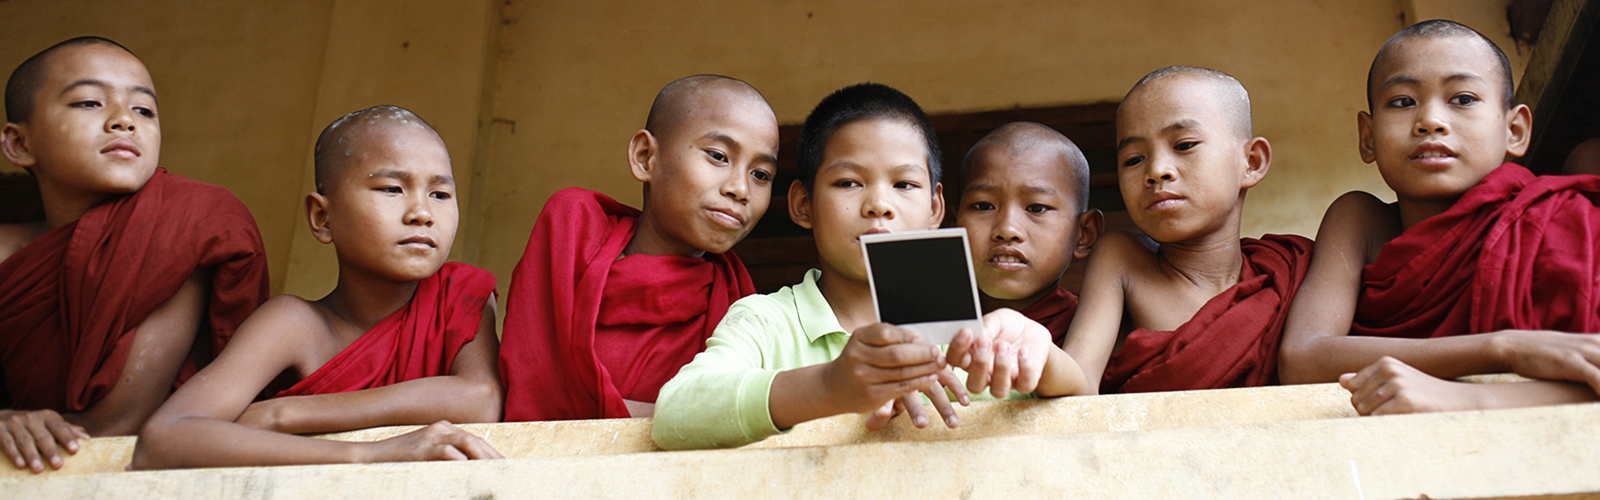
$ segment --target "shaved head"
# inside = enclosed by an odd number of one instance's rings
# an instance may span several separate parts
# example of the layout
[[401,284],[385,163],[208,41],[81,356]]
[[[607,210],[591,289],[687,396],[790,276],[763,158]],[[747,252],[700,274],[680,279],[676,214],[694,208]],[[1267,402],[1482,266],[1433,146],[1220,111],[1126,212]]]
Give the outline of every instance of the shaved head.
[[1146,75],[1131,88],[1126,96],[1131,97],[1148,84],[1171,78],[1185,78],[1209,83],[1218,104],[1230,117],[1241,138],[1248,139],[1254,136],[1251,115],[1251,106],[1248,93],[1238,80],[1221,71],[1205,68],[1181,66],[1168,66],[1154,71]]
[[659,91],[653,102],[644,129],[659,138],[673,134],[681,123],[694,114],[708,109],[707,99],[715,95],[724,94],[745,97],[757,101],[770,112],[770,107],[762,95],[754,87],[743,81],[733,78],[717,75],[697,75],[679,79],[668,84]]
[[978,141],[969,151],[961,164],[962,181],[972,178],[972,168],[988,155],[999,154],[1009,157],[1021,157],[1025,155],[1051,155],[1057,157],[1061,166],[1060,173],[1067,176],[1078,204],[1076,208],[1079,213],[1087,209],[1090,168],[1081,150],[1069,138],[1049,127],[1035,122],[1013,122],[995,129]]
[[1452,37],[1464,37],[1469,39],[1483,47],[1485,57],[1492,58],[1497,66],[1497,80],[1502,92],[1501,103],[1506,110],[1515,106],[1514,85],[1511,67],[1508,57],[1495,43],[1484,35],[1468,26],[1452,21],[1440,19],[1434,19],[1416,23],[1401,30],[1389,38],[1380,49],[1369,69],[1367,80],[1369,112],[1373,109],[1373,89],[1377,85],[1376,76],[1380,63],[1403,42],[1413,38],[1434,39]]
[[382,133],[409,127],[425,130],[440,141],[443,148],[442,140],[430,125],[414,113],[401,107],[384,105],[365,109],[347,114],[331,123],[319,136],[314,153],[316,191],[326,196],[338,184],[337,179],[345,168],[364,153],[365,149],[383,143],[372,140]]
[[21,124],[26,123],[31,117],[36,95],[45,83],[48,63],[52,54],[66,48],[90,45],[102,45],[115,47],[132,55],[131,51],[117,42],[97,36],[83,36],[63,41],[44,50],[27,59],[14,70],[7,81],[4,96],[4,102],[7,122]]

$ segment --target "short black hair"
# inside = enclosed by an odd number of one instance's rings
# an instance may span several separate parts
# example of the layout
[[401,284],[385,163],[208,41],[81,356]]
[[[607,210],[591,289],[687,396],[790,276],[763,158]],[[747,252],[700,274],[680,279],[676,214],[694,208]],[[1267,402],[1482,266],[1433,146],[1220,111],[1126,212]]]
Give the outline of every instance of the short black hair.
[[917,103],[904,93],[883,84],[865,82],[842,88],[825,97],[810,113],[804,123],[798,140],[796,165],[798,177],[806,191],[812,191],[826,145],[835,131],[850,123],[870,119],[886,119],[902,121],[915,127],[922,133],[926,143],[931,183],[940,183],[942,171],[942,160],[937,135],[930,120]]
[[1481,41],[1491,49],[1498,61],[1503,107],[1509,110],[1515,105],[1515,85],[1509,60],[1505,53],[1489,38],[1472,28],[1457,22],[1443,19],[1434,19],[1416,23],[1401,30],[1389,38],[1380,49],[1371,64],[1367,78],[1367,99],[1370,113],[1374,107],[1373,98],[1373,85],[1377,66],[1392,46],[1403,40],[1413,38],[1427,38],[1434,39],[1460,36],[1474,38]]
[[34,100],[46,77],[45,64],[49,55],[64,48],[86,45],[110,45],[132,54],[131,50],[112,40],[97,36],[83,36],[70,39],[56,44],[32,56],[19,65],[11,74],[5,87],[4,102],[7,122],[20,124],[25,123],[30,119],[34,108]]

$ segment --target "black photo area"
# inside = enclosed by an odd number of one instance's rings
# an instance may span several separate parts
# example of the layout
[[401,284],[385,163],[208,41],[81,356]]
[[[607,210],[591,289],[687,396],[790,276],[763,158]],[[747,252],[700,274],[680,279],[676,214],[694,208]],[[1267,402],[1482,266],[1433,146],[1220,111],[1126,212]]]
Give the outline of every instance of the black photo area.
[[871,243],[866,246],[881,321],[895,325],[972,319],[980,316],[976,310],[966,252],[961,238],[939,238]]

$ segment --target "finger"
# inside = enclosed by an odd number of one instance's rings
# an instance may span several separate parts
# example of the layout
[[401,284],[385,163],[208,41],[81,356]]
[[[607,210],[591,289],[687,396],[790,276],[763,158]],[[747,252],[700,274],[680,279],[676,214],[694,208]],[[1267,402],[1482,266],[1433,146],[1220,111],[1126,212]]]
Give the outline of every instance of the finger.
[[1013,388],[1018,392],[1031,393],[1036,390],[1045,364],[1045,357],[1039,354],[1042,349],[1023,346],[1018,348],[1017,358],[1019,359],[1018,375]]
[[971,330],[967,328],[962,328],[952,340],[946,352],[947,358],[952,365],[965,369],[970,361],[970,351],[974,344],[975,336]]
[[860,368],[860,376],[863,381],[869,384],[884,384],[907,380],[911,380],[935,374],[943,369],[942,365],[932,362],[917,365],[887,368],[868,365]]
[[30,431],[25,426],[19,429],[13,426],[11,434],[16,442],[16,446],[27,468],[37,473],[43,471],[43,463],[39,460],[38,448]]
[[1579,367],[1581,377],[1590,387],[1596,394],[1600,394],[1600,369],[1591,364],[1584,364]]
[[26,463],[9,428],[4,429],[0,429],[0,448],[10,460],[13,466],[20,470],[28,467]]
[[888,346],[892,345],[918,342],[921,338],[912,331],[885,323],[878,323],[858,329],[852,338],[859,338],[863,344],[871,346]]
[[982,393],[989,384],[994,362],[993,343],[986,334],[977,338],[971,352],[971,360],[967,368],[968,375],[966,387],[970,393]]
[[990,382],[990,394],[997,399],[1003,398],[1009,395],[1012,383],[1016,373],[1016,351],[1014,346],[1008,342],[1001,341],[996,344],[994,370]]
[[969,406],[971,401],[967,390],[960,380],[951,369],[947,368],[937,374],[940,384],[954,394],[954,401],[958,401],[962,406]]
[[445,445],[441,451],[442,456],[442,460],[453,461],[461,461],[468,460],[468,456],[460,449],[456,446],[452,445]]
[[49,430],[57,442],[61,443],[64,448],[70,453],[75,454],[79,451],[78,433],[81,429],[62,420],[52,420],[46,423]]
[[463,431],[466,437],[463,441],[462,445],[457,447],[465,453],[466,457],[473,460],[488,459],[494,459],[505,458],[483,439],[475,435],[467,434]]
[[886,403],[867,415],[865,426],[869,431],[875,431],[880,430],[885,427],[894,414],[894,400],[886,402]]
[[30,419],[27,424],[27,428],[35,443],[41,461],[54,469],[58,469],[65,463],[60,455],[56,440],[45,423],[45,417],[37,419]]
[[899,407],[903,408],[910,418],[914,426],[919,429],[926,428],[930,422],[924,405],[921,399],[921,394],[925,392],[932,392],[933,388],[938,388],[937,383],[931,387],[918,392],[912,392],[897,398],[896,403]]
[[1343,388],[1353,393],[1357,386],[1352,381],[1358,375],[1354,372],[1348,372],[1350,373],[1345,373],[1340,376],[1338,382]]
[[860,358],[864,363],[875,367],[884,368],[920,365],[930,363],[939,363],[943,354],[938,347],[927,344],[896,344],[889,346],[873,347],[861,350]]
[[932,403],[935,409],[947,427],[953,428],[959,425],[954,409],[947,392],[942,384],[945,382],[942,372],[940,378],[941,384],[935,384],[923,392]]

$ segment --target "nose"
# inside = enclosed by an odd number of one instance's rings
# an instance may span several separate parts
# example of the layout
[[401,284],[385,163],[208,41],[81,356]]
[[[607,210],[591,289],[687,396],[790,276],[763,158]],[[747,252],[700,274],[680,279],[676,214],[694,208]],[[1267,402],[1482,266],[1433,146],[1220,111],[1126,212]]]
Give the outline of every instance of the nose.
[[1022,214],[1017,214],[1015,210],[1001,210],[999,216],[993,229],[991,237],[995,242],[1022,242],[1022,233],[1017,223],[1017,218],[1022,217]]
[[751,173],[740,169],[736,169],[721,186],[721,191],[723,195],[741,203],[748,203],[749,193],[749,177]]
[[426,196],[412,196],[407,210],[404,216],[405,224],[409,226],[416,226],[431,227],[434,223],[434,219],[426,201]]
[[894,210],[881,188],[877,189],[867,189],[864,194],[865,198],[862,204],[862,213],[863,217],[893,219],[895,216]]
[[1439,106],[1433,105],[1421,105],[1418,116],[1418,120],[1416,124],[1416,135],[1443,134],[1449,134],[1449,125],[1443,120],[1442,113],[1438,110]]
[[1174,181],[1176,176],[1176,170],[1173,162],[1169,162],[1162,158],[1152,156],[1147,162],[1148,166],[1146,170],[1146,185],[1154,187],[1158,184]]
[[119,132],[132,133],[136,131],[136,127],[132,111],[120,102],[111,102],[107,107],[110,111],[110,116],[107,117],[106,126],[106,132]]

